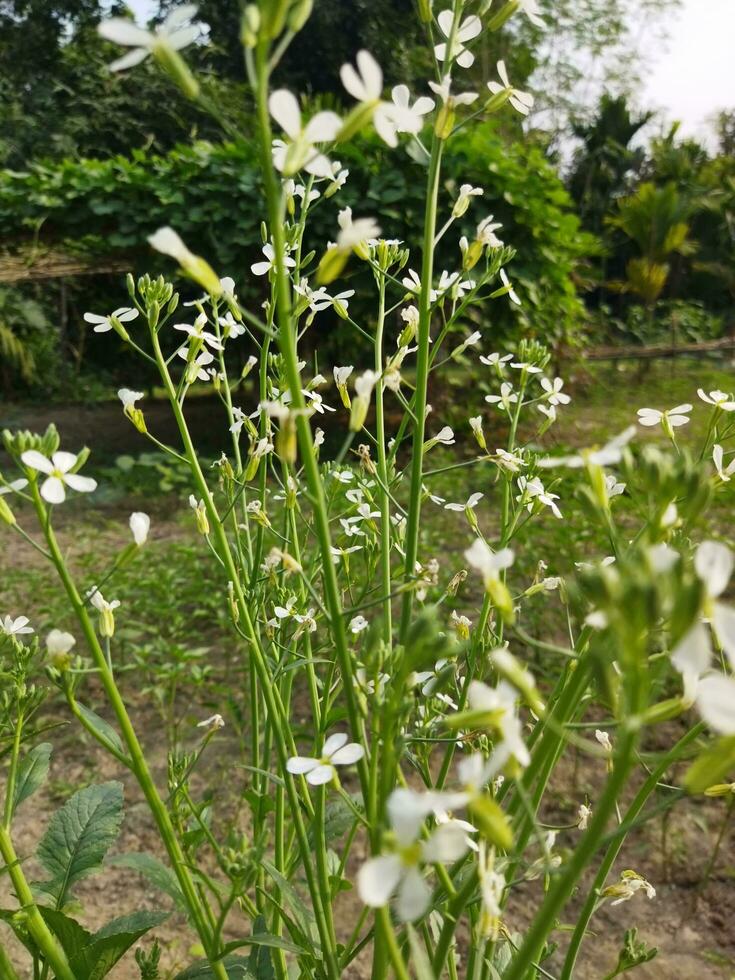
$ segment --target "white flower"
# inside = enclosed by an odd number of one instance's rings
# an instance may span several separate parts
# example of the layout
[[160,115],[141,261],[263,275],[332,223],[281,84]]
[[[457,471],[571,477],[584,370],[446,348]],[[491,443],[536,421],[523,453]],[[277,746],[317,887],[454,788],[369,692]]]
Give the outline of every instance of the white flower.
[[608,497],[614,497],[623,494],[626,488],[626,484],[619,482],[614,474],[605,474],[605,485]]
[[111,18],[98,24],[98,31],[101,36],[110,41],[134,49],[109,65],[110,71],[118,71],[132,67],[140,63],[150,54],[161,48],[177,51],[193,42],[202,30],[199,24],[184,26],[185,22],[189,20],[196,14],[197,8],[195,4],[185,4],[170,13],[161,25],[152,32],[142,29],[126,18]]
[[382,101],[383,73],[375,58],[366,50],[361,50],[356,55],[357,70],[350,64],[344,64],[339,71],[344,88],[359,102],[372,109],[372,119],[376,132],[392,148],[397,145],[397,128],[396,121],[404,125],[411,125],[411,113],[401,109],[395,104],[389,104]]
[[499,275],[504,287],[507,289],[507,294],[513,304],[520,306],[521,305],[521,301],[515,292],[504,269],[500,268]]
[[122,403],[124,410],[127,411],[134,408],[136,402],[144,397],[144,393],[122,388],[117,393]]
[[735,401],[732,396],[719,390],[715,390],[711,391],[707,394],[702,388],[698,388],[697,393],[701,400],[711,405],[715,406],[721,410],[729,412],[735,411]]
[[87,597],[92,605],[99,613],[99,627],[101,636],[111,638],[114,634],[115,625],[114,616],[114,612],[120,605],[120,601],[115,599],[110,601],[106,600],[95,585],[87,593]]
[[52,629],[48,634],[46,638],[46,645],[48,654],[51,658],[62,657],[69,653],[76,643],[75,637],[70,633],[56,629]]
[[712,454],[714,464],[719,477],[724,482],[728,482],[735,471],[735,458],[732,459],[726,468],[723,468],[724,453],[722,445],[714,444]]
[[429,86],[435,94],[439,96],[444,104],[450,107],[472,104],[478,97],[478,93],[468,92],[456,94],[451,94],[451,79],[449,75],[445,75],[439,83],[428,81]]
[[[259,276],[268,274],[271,270],[275,268],[276,256],[273,245],[269,242],[262,247],[262,252],[265,257],[265,261],[256,262],[251,265],[251,270],[254,274]],[[294,259],[286,255],[283,259],[283,265],[288,268],[293,268],[296,264]]]
[[491,80],[487,83],[487,87],[494,96],[500,93],[507,93],[510,104],[520,113],[524,115],[528,114],[534,103],[534,97],[529,93],[513,88],[510,84],[505,64],[503,60],[497,62],[497,71],[502,83],[502,84]]
[[77,463],[78,456],[69,452],[58,451],[53,454],[50,460],[35,450],[29,450],[21,454],[22,462],[31,469],[47,475],[40,489],[41,496],[49,503],[56,504],[63,502],[66,495],[65,486],[80,492],[91,492],[96,489],[97,483],[94,479],[81,476],[71,471]]
[[621,873],[619,882],[604,889],[601,895],[616,899],[610,903],[612,907],[633,898],[640,891],[644,891],[651,901],[656,895],[656,889],[644,878],[632,870],[626,870]]
[[495,367],[498,372],[502,370],[504,364],[513,360],[513,355],[509,354],[502,356],[496,352],[494,352],[488,355],[480,355],[480,361],[484,364],[491,367]]
[[578,809],[577,814],[577,828],[580,830],[587,830],[589,820],[592,814],[592,809],[585,804],[581,804]]
[[483,188],[478,187],[474,187],[470,184],[461,184],[459,194],[452,210],[452,218],[462,217],[467,210],[472,196],[480,196],[484,194]]
[[310,408],[320,414],[324,414],[325,410],[331,412],[337,411],[334,408],[324,403],[321,394],[315,391],[305,391],[304,394],[310,401]]
[[512,384],[508,382],[502,382],[500,390],[500,395],[486,395],[484,400],[490,404],[496,405],[499,410],[503,411],[510,412],[511,404],[518,402],[518,394],[514,392]]
[[486,588],[489,584],[499,581],[501,572],[512,566],[514,559],[514,552],[508,548],[503,548],[494,554],[487,544],[480,538],[476,538],[472,545],[464,552],[464,556],[468,563],[481,574]]
[[570,468],[580,468],[586,466],[605,466],[614,465],[620,462],[625,446],[634,436],[636,431],[634,426],[630,426],[619,435],[611,440],[602,448],[584,450],[576,455],[542,459],[538,461],[538,465],[543,468],[549,468],[557,466],[564,466]]
[[104,316],[88,312],[84,314],[84,319],[87,323],[94,324],[93,332],[98,333],[104,333],[114,329],[113,321],[117,321],[121,323],[132,321],[139,316],[138,310],[131,308],[122,307],[115,310],[108,316]]
[[518,0],[520,7],[532,23],[536,26],[542,28],[546,26],[544,21],[540,16],[540,8],[537,0]]
[[569,404],[571,400],[570,396],[562,392],[564,383],[562,379],[557,377],[552,381],[544,377],[540,379],[540,384],[546,393],[546,396],[550,404],[554,406],[561,404]]
[[650,427],[660,424],[667,424],[673,428],[679,427],[687,424],[690,420],[687,414],[693,409],[691,404],[686,403],[677,406],[669,410],[662,412],[658,410],[649,408],[643,408],[638,410],[638,423],[644,426]]
[[492,720],[492,728],[498,735],[492,755],[482,770],[482,783],[486,782],[497,774],[512,757],[523,768],[530,763],[530,755],[522,737],[522,725],[516,710],[517,693],[511,683],[501,680],[495,689],[482,682],[474,680],[470,682],[468,693],[468,702],[472,711],[486,713]]
[[393,791],[387,802],[388,815],[397,846],[394,852],[369,859],[360,869],[357,879],[358,892],[361,899],[368,907],[377,908],[386,906],[393,895],[397,896],[397,916],[403,922],[413,921],[425,913],[431,901],[431,891],[421,872],[422,864],[447,863],[460,859],[467,850],[465,830],[453,823],[440,824],[426,839],[420,839],[421,828],[426,817],[436,807],[436,794],[420,795],[408,789],[400,788]]
[[[355,636],[368,628],[369,624],[366,618],[360,615],[354,617],[350,620],[349,627],[350,630]],[[354,548],[348,549],[351,551],[360,550],[359,546],[355,546]]]
[[0,622],[0,631],[8,636],[16,636],[28,634],[32,634],[35,630],[27,624],[29,624],[29,619],[23,615],[16,618],[6,615]]
[[427,96],[421,96],[411,105],[409,88],[404,84],[393,87],[391,94],[395,108],[394,121],[396,132],[401,133],[409,133],[415,135],[421,131],[424,123],[424,116],[434,108],[434,100]]
[[477,242],[487,247],[496,248],[502,247],[503,243],[495,234],[498,229],[502,228],[502,223],[494,221],[494,215],[489,215],[477,225],[475,238]]
[[520,468],[527,464],[519,454],[509,452],[502,448],[496,448],[496,461],[497,465],[508,472],[513,473],[519,472]]
[[380,228],[373,218],[360,218],[353,220],[351,207],[347,207],[338,213],[338,221],[340,228],[337,239],[337,247],[342,251],[349,251],[361,245],[371,238],[377,238],[380,234]]
[[718,672],[714,672],[698,680],[696,687],[696,702],[697,708],[703,720],[716,732],[723,735],[735,735],[735,679]]
[[520,476],[517,481],[521,494],[516,498],[521,504],[526,506],[529,511],[533,511],[534,501],[537,500],[541,503],[550,508],[556,518],[562,518],[562,514],[555,502],[559,499],[558,495],[546,491],[541,480],[537,477],[530,479]]
[[197,728],[204,728],[211,731],[217,730],[225,727],[225,722],[221,714],[217,713],[197,723]]
[[342,124],[341,118],[331,111],[322,111],[315,114],[306,125],[302,126],[301,114],[297,98],[287,89],[279,89],[271,93],[268,104],[270,112],[289,138],[289,143],[276,143],[273,154],[273,161],[276,168],[287,176],[294,174],[303,168],[309,173],[320,178],[328,178],[332,176],[332,165],[328,158],[315,150],[315,144],[334,141]]
[[480,492],[474,492],[464,504],[458,503],[448,503],[444,505],[444,509],[460,512],[474,509],[482,498],[483,498],[484,494]]
[[213,334],[203,329],[207,324],[207,315],[203,313],[197,317],[193,326],[188,324],[180,323],[174,325],[174,329],[187,334],[191,339],[205,343],[213,349],[219,351],[223,349],[221,341]]
[[[464,47],[465,43],[475,38],[481,33],[482,25],[480,18],[476,14],[466,18],[458,27],[455,34],[450,51],[446,43],[437,44],[433,50],[438,61],[455,61],[460,67],[467,68],[471,67],[475,59],[473,53]],[[454,15],[452,9],[447,9],[437,14],[437,24],[444,37],[449,40],[452,30]]]
[[129,524],[136,545],[141,546],[146,542],[149,533],[151,521],[149,515],[143,512],[135,512],[130,515]]
[[335,766],[352,765],[364,757],[364,748],[356,742],[347,744],[348,736],[343,733],[337,733],[330,736],[324,744],[320,758],[301,757],[297,756],[288,759],[286,767],[288,772],[295,775],[305,775],[308,782],[313,785],[321,785],[329,782],[337,777]]
[[597,741],[608,754],[611,754],[613,749],[612,743],[608,733],[602,730],[597,729],[594,734]]

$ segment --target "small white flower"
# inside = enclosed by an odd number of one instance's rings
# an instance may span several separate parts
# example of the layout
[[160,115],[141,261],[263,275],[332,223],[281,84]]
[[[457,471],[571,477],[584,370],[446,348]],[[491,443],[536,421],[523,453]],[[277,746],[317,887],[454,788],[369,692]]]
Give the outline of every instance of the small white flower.
[[206,314],[202,313],[197,317],[193,326],[188,324],[180,323],[174,325],[174,329],[187,334],[191,340],[200,341],[217,351],[221,351],[223,347],[221,342],[216,335],[204,329],[208,322]]
[[98,32],[104,39],[134,49],[109,65],[109,70],[118,71],[132,67],[140,63],[150,54],[163,47],[176,51],[190,44],[197,38],[201,30],[201,24],[183,25],[196,14],[197,8],[195,4],[185,4],[170,13],[161,25],[151,32],[137,26],[130,19],[117,17],[102,21],[98,26]]
[[605,474],[605,485],[608,497],[611,498],[623,494],[626,488],[626,484],[619,482],[614,474]]
[[494,215],[489,215],[477,225],[475,239],[484,246],[492,248],[501,248],[504,242],[498,238],[495,233],[498,229],[503,228],[502,223],[494,221]]
[[[361,615],[351,618],[349,625],[350,632],[356,635],[368,628],[369,624],[367,619]],[[349,550],[360,550],[358,545],[357,547]]]
[[273,154],[274,166],[287,177],[302,169],[319,178],[328,178],[332,176],[332,164],[325,155],[315,150],[315,144],[331,142],[336,138],[342,124],[341,118],[331,111],[321,111],[316,113],[305,126],[302,126],[301,114],[297,98],[287,89],[279,89],[271,93],[268,104],[270,113],[289,138],[289,143],[276,142]]
[[500,411],[510,412],[511,405],[518,402],[518,394],[514,392],[512,384],[508,382],[502,382],[499,395],[485,395],[485,402],[495,405]]
[[538,461],[538,465],[543,468],[550,468],[558,466],[564,466],[570,468],[579,468],[587,466],[608,466],[618,464],[622,458],[624,448],[636,434],[635,426],[630,426],[619,435],[611,440],[604,447],[597,449],[587,449],[576,455],[542,459]]
[[117,393],[122,403],[124,411],[127,411],[134,408],[136,402],[144,397],[144,393],[122,388]]
[[571,400],[570,396],[562,392],[564,383],[562,379],[557,377],[552,381],[544,377],[540,379],[540,385],[545,391],[548,402],[553,406],[569,404]]
[[404,83],[393,87],[391,94],[395,108],[394,121],[396,132],[417,135],[423,127],[425,115],[432,111],[435,105],[434,100],[427,96],[419,96],[412,105],[410,91]]
[[[265,275],[275,268],[276,256],[274,246],[269,242],[262,247],[262,252],[265,257],[265,261],[256,262],[251,265],[251,271],[258,276]],[[294,259],[286,255],[283,260],[283,265],[288,268],[293,268],[296,264]]]
[[24,616],[20,616],[16,618],[6,615],[0,622],[0,631],[8,636],[19,636],[33,633],[34,629],[28,625],[30,620]]
[[445,75],[439,83],[428,81],[429,86],[436,95],[438,95],[444,104],[451,107],[472,104],[478,97],[478,93],[470,92],[455,94],[451,93],[451,79],[449,75]]
[[491,81],[487,82],[487,87],[494,96],[500,93],[508,93],[508,101],[517,111],[523,115],[527,116],[534,103],[534,97],[529,93],[514,88],[510,84],[505,64],[503,60],[497,62],[497,71],[502,83]]
[[[410,113],[400,109],[396,104],[382,101],[383,73],[375,58],[366,50],[360,50],[356,57],[357,70],[350,64],[344,64],[339,71],[344,89],[359,102],[372,109],[372,119],[376,132],[391,148],[397,146],[397,119],[405,125],[411,125]],[[368,237],[378,237],[376,234]]]
[[480,196],[484,194],[483,188],[475,187],[470,184],[461,184],[459,194],[452,210],[452,217],[456,218],[464,215],[468,208],[471,198],[475,196]]
[[21,454],[21,461],[31,469],[46,474],[46,478],[42,484],[40,490],[41,495],[48,503],[57,504],[63,502],[66,496],[65,486],[80,492],[93,492],[97,486],[97,482],[91,478],[81,476],[71,471],[77,463],[78,456],[69,452],[56,451],[49,460],[36,450],[29,450]]
[[337,248],[343,251],[349,251],[380,235],[380,228],[373,218],[360,218],[353,220],[351,207],[347,207],[338,213],[338,222],[340,229],[337,239]]
[[343,733],[337,733],[330,736],[324,744],[321,757],[317,758],[295,756],[288,759],[286,767],[288,772],[295,775],[305,775],[308,782],[312,785],[320,785],[330,782],[337,777],[335,766],[352,765],[364,757],[364,748],[357,743],[348,743],[348,736]]
[[499,580],[501,572],[512,566],[514,559],[514,552],[508,548],[503,548],[494,554],[487,544],[480,538],[476,538],[472,545],[464,552],[464,556],[468,563],[480,573],[486,586]]
[[225,727],[225,722],[221,714],[217,713],[197,723],[197,727],[206,729],[210,731],[214,731]]
[[581,804],[578,809],[577,814],[577,828],[580,830],[587,830],[589,820],[592,814],[592,809],[585,804]]
[[610,906],[618,905],[631,899],[640,891],[644,891],[650,901],[656,896],[656,889],[644,878],[632,870],[626,870],[621,873],[619,882],[606,888],[602,891],[602,896],[614,898]]
[[498,371],[502,370],[503,365],[513,360],[513,355],[509,354],[502,356],[496,352],[494,352],[488,355],[480,355],[480,361],[485,365],[496,368]]
[[93,332],[98,333],[104,333],[114,329],[113,322],[115,320],[121,323],[132,321],[139,316],[138,310],[131,308],[122,307],[115,310],[108,316],[104,316],[88,312],[84,314],[84,320],[89,323],[94,325]]
[[129,524],[136,546],[142,546],[146,541],[149,533],[151,521],[149,515],[143,512],[135,512],[130,515]]
[[597,729],[594,734],[597,741],[608,754],[611,754],[613,750],[612,742],[608,733],[602,730]]
[[714,390],[707,393],[701,388],[696,392],[701,400],[720,409],[720,410],[730,412],[735,411],[735,400],[727,393],[718,390]]
[[48,634],[46,638],[46,645],[48,654],[51,658],[62,657],[69,653],[76,643],[75,637],[70,633],[56,629],[52,629]]
[[[465,43],[475,38],[481,33],[482,25],[480,18],[474,14],[464,19],[456,31],[451,49],[448,51],[448,43],[437,44],[433,50],[438,61],[455,61],[460,67],[467,68],[471,67],[475,59],[474,54],[465,47]],[[437,14],[437,23],[441,32],[447,40],[451,37],[454,15],[452,9],[447,9]]]
[[672,429],[687,424],[690,420],[687,413],[691,412],[693,405],[686,403],[677,406],[669,410],[663,412],[655,409],[647,408],[638,409],[638,423],[644,426],[651,427],[660,424],[668,424]]
[[[517,693],[511,684],[502,680],[494,689],[481,681],[470,681],[468,692],[468,703],[473,712],[486,712],[492,719],[493,730],[498,734],[492,755],[482,770],[482,783],[489,781],[513,758],[523,768],[529,764],[530,756],[522,736],[522,724],[516,710]],[[463,764],[469,764],[469,760],[463,760]]]
[[719,478],[724,482],[728,482],[735,471],[735,457],[730,461],[726,468],[724,468],[724,454],[723,447],[718,444],[714,444],[712,453],[713,461]]
[[454,823],[441,824],[425,839],[420,839],[421,829],[426,816],[434,810],[438,801],[438,794],[426,794],[422,796],[408,789],[400,788],[393,791],[387,802],[388,817],[395,837],[396,850],[370,859],[360,868],[357,879],[358,892],[361,899],[368,907],[377,908],[386,906],[393,895],[397,896],[396,912],[402,922],[414,921],[425,913],[431,901],[431,891],[421,872],[422,864],[449,863],[459,859],[467,852],[466,832]]
[[540,8],[537,0],[519,0],[519,5],[530,21],[535,26],[543,29],[546,25],[540,15]]
[[519,306],[522,305],[518,296],[515,292],[504,269],[501,268],[499,272],[500,278],[503,284],[503,287],[507,288],[507,294],[512,303]]
[[484,494],[480,492],[474,492],[464,504],[458,503],[448,503],[444,505],[444,509],[460,512],[474,509],[482,498],[483,498]]

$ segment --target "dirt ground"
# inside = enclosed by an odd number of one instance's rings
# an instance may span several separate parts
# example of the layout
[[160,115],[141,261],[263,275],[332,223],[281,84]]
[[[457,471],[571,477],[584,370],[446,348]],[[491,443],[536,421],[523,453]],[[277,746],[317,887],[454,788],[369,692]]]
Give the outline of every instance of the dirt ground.
[[[654,883],[658,894],[652,902],[641,896],[618,907],[605,906],[594,919],[574,976],[580,980],[600,980],[614,967],[626,928],[638,927],[640,938],[661,951],[655,960],[635,971],[640,980],[724,980],[735,977],[735,839],[730,829],[725,834],[719,860],[706,889],[699,895],[698,886],[725,811],[724,801],[700,799],[686,802],[674,810],[665,828],[659,816],[632,834],[610,880],[625,868],[633,868]],[[125,785],[126,817],[113,853],[146,852],[161,856],[161,848],[139,791],[130,776],[72,725],[52,737],[55,745],[50,781],[20,812],[13,828],[16,848],[21,856],[31,855],[52,814],[74,787],[116,778]],[[78,916],[86,928],[97,928],[110,918],[141,908],[166,908],[169,901],[154,890],[136,872],[112,867],[80,884],[77,892],[81,905]],[[587,762],[576,764],[571,753],[560,765],[541,815],[544,822],[556,826],[573,822],[577,804],[586,794],[593,802],[605,775]],[[152,703],[128,684],[127,693],[132,716],[150,755],[158,785],[165,785],[165,742],[160,714]],[[155,931],[163,947],[167,977],[192,960],[193,936],[175,913]],[[238,790],[244,787],[246,777],[226,778],[227,744],[225,735],[209,757],[205,780],[216,787],[216,804],[224,810],[231,809]],[[542,882],[536,880],[516,889],[506,922],[512,930],[522,930],[540,901]],[[28,548],[5,550],[3,575],[16,576],[43,560]],[[585,899],[584,887],[565,909],[556,937],[561,949],[544,965],[553,977],[560,964],[565,944],[565,926],[575,921],[575,907]],[[360,905],[354,891],[342,895],[337,920],[347,933]],[[109,974],[115,980],[135,980],[139,976],[131,953]],[[169,524],[159,518],[155,533],[173,538],[184,533],[174,521]],[[573,848],[578,831],[562,831],[556,844],[561,853]],[[60,532],[63,546],[73,548],[75,532],[72,516]],[[6,876],[0,876],[0,907],[14,906]],[[366,964],[356,962],[344,976],[362,980],[370,975]],[[0,926],[0,939],[12,952],[15,948],[7,930]],[[107,714],[100,697],[92,697],[91,706],[101,714]],[[228,939],[237,936],[237,922],[233,922]],[[56,705],[52,710],[65,719],[63,706]],[[33,863],[28,861],[29,877],[34,878]],[[667,745],[671,732],[659,734]],[[107,531],[99,539],[105,544]]]

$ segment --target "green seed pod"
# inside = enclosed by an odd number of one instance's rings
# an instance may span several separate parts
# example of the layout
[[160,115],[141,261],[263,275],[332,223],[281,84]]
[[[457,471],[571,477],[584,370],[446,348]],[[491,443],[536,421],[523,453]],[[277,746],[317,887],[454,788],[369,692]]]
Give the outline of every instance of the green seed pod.
[[301,31],[313,11],[314,0],[296,0],[289,12],[287,24],[289,30],[295,33]]

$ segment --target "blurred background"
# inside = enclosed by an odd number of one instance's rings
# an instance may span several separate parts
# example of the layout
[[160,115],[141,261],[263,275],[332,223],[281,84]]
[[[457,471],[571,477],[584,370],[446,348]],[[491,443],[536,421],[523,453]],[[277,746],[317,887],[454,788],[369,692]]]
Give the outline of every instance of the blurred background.
[[[558,358],[609,356],[611,346],[630,360],[657,344],[727,355],[735,321],[735,73],[732,69],[735,8],[734,0],[540,0],[548,29],[539,31],[523,16],[514,17],[500,32],[482,36],[465,87],[480,90],[504,58],[512,83],[537,99],[528,120],[506,110],[459,135],[446,159],[445,206],[453,188],[466,181],[485,188],[485,196],[464,218],[468,230],[489,212],[503,223],[502,238],[519,250],[510,270],[524,305],[519,309],[497,302],[466,326],[482,330],[487,349],[532,336],[551,344]],[[173,271],[146,243],[148,233],[169,223],[220,272],[235,277],[241,299],[257,305],[264,285],[248,271],[261,245],[261,195],[253,142],[254,124],[239,40],[240,0],[201,0],[198,14],[210,33],[185,53],[221,114],[217,120],[189,103],[149,59],[131,71],[111,75],[106,66],[119,52],[95,32],[101,17],[128,13],[142,23],[160,21],[175,4],[145,0],[124,4],[98,0],[1,0],[0,10],[0,390],[14,421],[21,403],[97,403],[111,399],[122,382],[142,388],[154,382],[113,333],[95,335],[82,318],[86,310],[105,314],[127,302],[124,273]],[[339,67],[364,46],[382,63],[388,86],[404,81],[421,93],[433,71],[411,0],[317,0],[313,16],[277,70],[274,83],[297,89],[312,106],[340,107]],[[416,243],[422,215],[423,176],[405,147],[393,152],[368,134],[338,149],[351,177],[340,195],[315,213],[310,236],[315,247],[334,235],[337,210],[346,205],[377,216],[385,234]],[[324,364],[359,361],[355,340],[324,312],[305,337],[306,353]],[[344,288],[358,289],[351,311],[369,330],[374,306],[370,282],[358,268],[348,271]],[[440,267],[456,263],[456,235],[440,253]],[[196,292],[182,281],[183,299]]]

